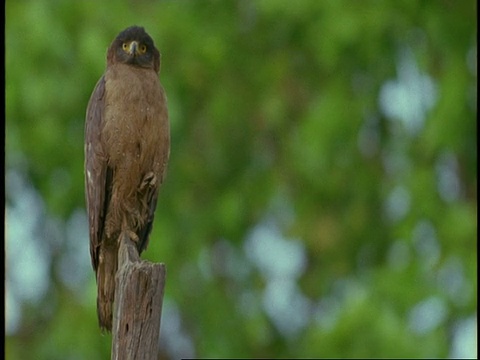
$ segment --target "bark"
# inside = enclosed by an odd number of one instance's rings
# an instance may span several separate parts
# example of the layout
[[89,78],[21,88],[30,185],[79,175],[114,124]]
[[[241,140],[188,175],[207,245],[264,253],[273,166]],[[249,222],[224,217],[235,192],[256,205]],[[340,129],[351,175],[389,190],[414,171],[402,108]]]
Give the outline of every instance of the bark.
[[118,257],[118,270],[116,276],[116,282],[112,334],[112,352],[111,359],[120,360],[131,360],[136,359],[149,360],[158,359],[161,315],[165,282],[165,265],[141,260],[135,245],[127,234],[123,233],[120,237],[120,245]]

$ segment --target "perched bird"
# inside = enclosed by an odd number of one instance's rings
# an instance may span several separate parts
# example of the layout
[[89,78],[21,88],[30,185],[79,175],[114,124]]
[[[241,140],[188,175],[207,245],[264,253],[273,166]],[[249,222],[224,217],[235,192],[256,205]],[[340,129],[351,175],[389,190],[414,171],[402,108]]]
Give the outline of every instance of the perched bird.
[[135,241],[139,254],[147,247],[154,217],[159,189],[163,181],[170,152],[170,136],[166,96],[159,80],[160,54],[151,38],[142,27],[132,26],[121,32],[113,41],[108,49],[106,71],[96,85],[87,107],[85,130],[85,169],[86,199],[89,227],[91,261],[96,274],[97,288],[97,311],[100,328],[111,332],[117,261],[120,234],[126,233]]

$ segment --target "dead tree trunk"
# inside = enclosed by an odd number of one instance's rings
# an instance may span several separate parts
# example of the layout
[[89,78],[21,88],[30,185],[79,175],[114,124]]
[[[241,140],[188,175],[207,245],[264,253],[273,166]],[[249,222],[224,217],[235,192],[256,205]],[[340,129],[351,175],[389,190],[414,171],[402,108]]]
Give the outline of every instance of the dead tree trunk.
[[111,360],[131,360],[135,359],[152,360],[158,358],[159,337],[165,280],[165,264],[157,264],[141,260],[135,245],[125,232],[120,237],[120,244],[118,258],[118,270],[116,276],[116,282],[114,306],[112,336],[112,345]]

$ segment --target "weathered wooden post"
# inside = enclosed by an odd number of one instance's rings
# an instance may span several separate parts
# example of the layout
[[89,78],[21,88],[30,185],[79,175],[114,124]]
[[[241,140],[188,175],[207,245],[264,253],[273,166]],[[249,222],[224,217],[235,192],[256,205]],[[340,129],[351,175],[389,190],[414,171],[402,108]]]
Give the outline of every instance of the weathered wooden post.
[[141,260],[135,245],[126,232],[120,234],[120,244],[118,256],[118,270],[116,276],[116,282],[113,319],[111,360],[153,360],[158,358],[161,315],[165,282],[165,265]]

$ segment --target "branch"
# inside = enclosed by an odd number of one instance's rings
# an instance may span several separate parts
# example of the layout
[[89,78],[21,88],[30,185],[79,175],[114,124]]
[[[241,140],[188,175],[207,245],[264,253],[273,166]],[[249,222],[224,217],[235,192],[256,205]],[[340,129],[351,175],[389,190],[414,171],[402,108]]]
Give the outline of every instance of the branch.
[[158,358],[158,349],[162,307],[165,281],[165,265],[142,261],[139,256],[136,246],[127,233],[125,232],[120,235],[120,242],[118,258],[118,270],[116,276],[115,298],[114,302],[112,352],[111,359],[118,360],[125,360],[142,359],[149,360]]

